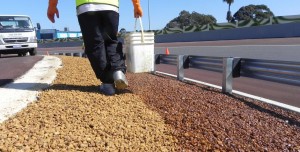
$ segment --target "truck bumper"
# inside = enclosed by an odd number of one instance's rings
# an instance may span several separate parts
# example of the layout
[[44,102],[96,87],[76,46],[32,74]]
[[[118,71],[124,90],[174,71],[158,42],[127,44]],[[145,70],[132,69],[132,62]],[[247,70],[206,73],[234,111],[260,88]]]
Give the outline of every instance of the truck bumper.
[[3,54],[9,54],[20,53],[24,52],[37,48],[37,43],[24,43],[20,44],[8,44],[0,45],[0,53]]

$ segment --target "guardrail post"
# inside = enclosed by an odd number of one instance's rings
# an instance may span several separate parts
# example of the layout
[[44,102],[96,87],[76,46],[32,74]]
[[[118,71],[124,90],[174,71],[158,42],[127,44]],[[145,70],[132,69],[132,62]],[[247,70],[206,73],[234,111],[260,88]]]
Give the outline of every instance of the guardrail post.
[[81,55],[80,54],[82,53],[78,52],[80,53],[73,53],[73,56],[76,57],[80,57]]
[[184,55],[178,55],[177,58],[177,78],[179,81],[183,81],[184,77],[184,71],[183,64],[184,60],[183,62]]
[[87,55],[84,51],[81,55],[81,57],[86,58],[87,58]]
[[233,71],[233,58],[229,57],[231,58],[223,58],[223,74],[222,78],[223,76],[222,83],[222,91],[223,93],[227,93],[232,94],[232,89],[233,73],[232,75]]
[[188,56],[184,55],[178,55],[177,58],[177,78],[179,81],[183,81],[184,79],[184,69],[188,68],[188,63],[189,65],[188,60]]
[[65,56],[72,56],[72,53],[65,53]]

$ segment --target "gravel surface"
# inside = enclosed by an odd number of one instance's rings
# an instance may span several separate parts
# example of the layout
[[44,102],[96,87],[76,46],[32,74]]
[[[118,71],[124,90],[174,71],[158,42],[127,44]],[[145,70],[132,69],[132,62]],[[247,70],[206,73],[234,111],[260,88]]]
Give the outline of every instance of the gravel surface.
[[72,57],[61,57],[64,66],[58,70],[58,75],[52,86],[40,93],[37,101],[31,104],[13,117],[0,124],[0,151],[271,151],[300,151],[300,114],[295,113],[250,99],[237,96],[222,95],[219,90],[192,83],[183,83],[167,76],[144,73],[138,74],[127,73],[130,86],[125,90],[120,91],[114,96],[104,96],[98,92],[100,82],[96,80],[87,59]]

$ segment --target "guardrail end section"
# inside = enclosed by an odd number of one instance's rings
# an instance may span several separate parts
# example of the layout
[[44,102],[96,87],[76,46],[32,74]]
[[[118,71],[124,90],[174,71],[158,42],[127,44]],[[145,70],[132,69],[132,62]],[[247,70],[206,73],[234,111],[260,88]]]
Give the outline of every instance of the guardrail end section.
[[153,71],[150,72],[155,75],[156,73],[156,64],[160,64],[160,54],[154,54],[154,61],[153,65],[154,63],[153,67]]
[[183,67],[184,69],[188,69],[190,66],[189,67],[190,61],[189,56],[188,55],[184,55],[183,58]]
[[155,64],[160,64],[160,57],[161,59],[160,54],[155,54],[154,56],[154,60]]
[[241,76],[240,72],[241,74],[241,58],[233,58],[233,65],[232,69],[233,67],[232,73],[232,77],[235,78],[240,77]]

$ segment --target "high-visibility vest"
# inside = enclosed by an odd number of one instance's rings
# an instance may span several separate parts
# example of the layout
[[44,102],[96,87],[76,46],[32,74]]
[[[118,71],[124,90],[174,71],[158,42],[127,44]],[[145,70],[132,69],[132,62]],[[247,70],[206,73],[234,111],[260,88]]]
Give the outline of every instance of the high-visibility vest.
[[112,5],[118,7],[119,7],[119,0],[76,0],[76,7],[77,7],[83,4],[105,4]]

